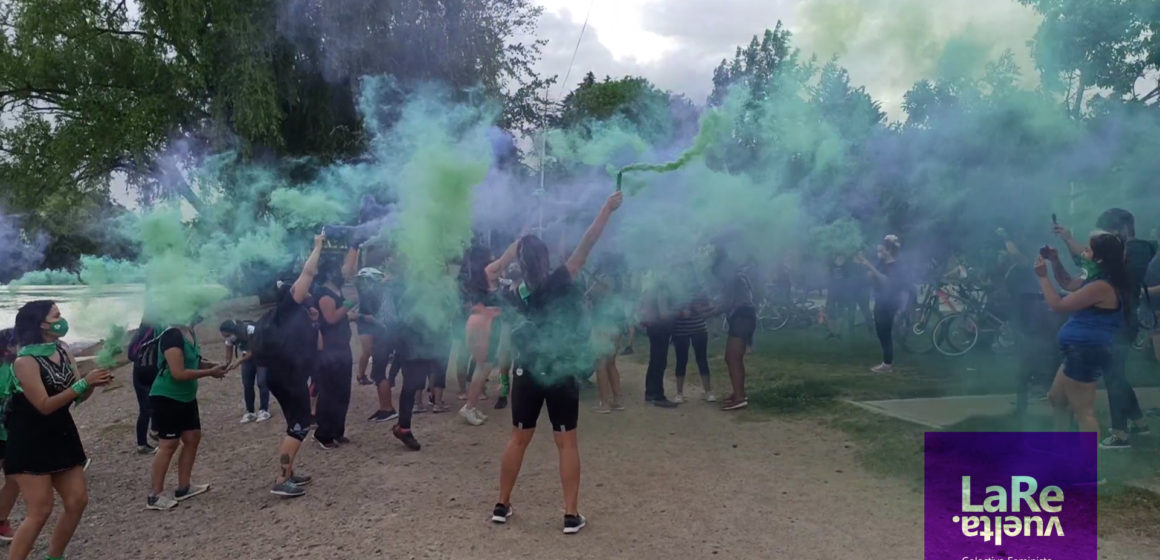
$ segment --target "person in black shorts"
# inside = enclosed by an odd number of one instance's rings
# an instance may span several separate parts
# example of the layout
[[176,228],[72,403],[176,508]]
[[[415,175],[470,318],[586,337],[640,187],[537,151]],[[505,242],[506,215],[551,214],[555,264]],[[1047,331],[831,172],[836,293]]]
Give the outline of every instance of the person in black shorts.
[[378,406],[375,412],[367,419],[371,422],[385,422],[395,419],[398,415],[394,408],[392,394],[393,376],[388,380],[388,367],[391,363],[391,351],[385,324],[388,296],[387,292],[391,287],[384,272],[375,268],[364,268],[359,271],[357,280],[359,300],[357,327],[364,354],[360,356],[359,369],[360,381],[369,365],[370,376],[367,382],[375,385],[378,399]]
[[745,356],[748,348],[752,345],[757,323],[756,308],[751,284],[745,271],[746,267],[730,260],[723,248],[717,246],[713,271],[721,290],[721,304],[717,307],[725,311],[728,323],[728,332],[725,350],[725,360],[732,387],[732,394],[723,401],[722,410],[729,411],[739,410],[747,407]]
[[358,257],[358,248],[353,248],[348,251],[345,261],[341,266],[335,261],[323,263],[320,267],[314,293],[321,316],[319,323],[323,341],[323,348],[316,368],[318,400],[316,411],[318,426],[314,436],[322,450],[335,450],[339,444],[350,443],[345,434],[346,420],[351,394],[353,359],[351,348],[351,323],[357,319],[358,313],[353,303],[344,300],[341,291],[346,279],[353,275]]
[[304,440],[309,433],[312,418],[308,379],[313,373],[317,357],[320,336],[317,325],[319,314],[310,292],[318,268],[324,237],[320,235],[315,238],[314,247],[297,279],[290,285],[280,285],[277,305],[268,322],[260,321],[259,342],[253,346],[254,360],[268,369],[268,386],[271,394],[278,403],[285,418],[287,427],[278,449],[278,471],[271,493],[282,497],[297,497],[305,494],[304,487],[312,483],[312,477],[294,473],[294,462]]
[[[184,324],[162,329],[157,346],[159,370],[150,393],[150,402],[153,413],[152,423],[159,433],[160,444],[151,468],[151,490],[146,502],[146,508],[152,510],[165,510],[173,508],[180,502],[209,491],[209,484],[195,484],[191,482],[192,471],[201,438],[201,424],[197,399],[198,379],[209,377],[222,378],[228,370],[226,366],[204,360],[194,328],[200,319],[195,317]],[[180,444],[181,449],[178,461],[178,480],[173,499],[162,495],[166,475]]]
[[582,269],[591,250],[603,232],[612,214],[622,203],[622,194],[617,192],[610,196],[564,266],[549,272],[548,247],[536,236],[525,236],[518,241],[517,256],[524,280],[519,290],[525,322],[512,330],[512,343],[516,353],[511,402],[513,431],[501,459],[499,499],[493,510],[492,522],[506,523],[513,513],[511,497],[527,448],[531,441],[542,409],[546,403],[558,451],[565,506],[564,533],[573,535],[585,527],[586,520],[578,511],[580,463],[576,430],[579,410],[579,378],[589,375],[594,359],[588,343],[590,331],[584,321],[583,294],[572,282]]
[[68,324],[53,301],[37,300],[20,307],[15,320],[16,343],[21,347],[13,366],[17,384],[8,407],[6,421],[8,436],[4,464],[5,476],[16,483],[26,505],[26,514],[9,547],[8,559],[27,560],[54,509],[54,493],[58,494],[63,507],[47,547],[48,558],[61,558],[79,523],[88,501],[88,493],[84,470],[87,459],[77,428],[69,411],[70,404],[90,398],[93,388],[107,384],[114,379],[109,370],[95,369],[78,379],[76,362],[61,339],[68,333]]

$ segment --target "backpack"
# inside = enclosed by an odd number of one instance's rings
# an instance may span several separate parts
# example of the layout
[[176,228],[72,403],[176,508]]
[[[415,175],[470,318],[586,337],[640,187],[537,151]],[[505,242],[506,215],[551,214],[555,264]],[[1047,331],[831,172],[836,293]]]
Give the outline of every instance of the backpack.
[[253,325],[256,331],[249,337],[248,348],[249,352],[256,358],[265,358],[276,357],[282,353],[282,341],[277,335],[276,308],[266,311]]
[[[1145,278],[1147,269],[1150,262],[1157,257],[1157,245],[1151,242],[1139,240],[1133,240],[1125,244],[1125,258],[1131,291],[1128,298],[1129,304],[1135,308],[1128,311],[1135,312],[1138,328],[1150,331],[1156,327],[1157,322],[1152,301],[1147,289]],[[1139,258],[1131,258],[1133,250],[1138,253]],[[1147,253],[1146,258],[1143,253]]]
[[149,350],[158,343],[160,336],[155,327],[142,324],[135,333],[127,349],[127,357],[131,363],[140,368],[156,368],[157,364],[157,353]]

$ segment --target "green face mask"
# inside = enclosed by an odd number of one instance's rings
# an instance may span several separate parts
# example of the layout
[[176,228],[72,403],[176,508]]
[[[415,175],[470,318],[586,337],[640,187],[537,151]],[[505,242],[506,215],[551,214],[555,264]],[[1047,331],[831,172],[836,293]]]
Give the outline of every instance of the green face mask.
[[62,337],[66,336],[69,330],[69,324],[67,320],[62,317],[58,321],[49,324],[49,331],[58,337]]
[[1081,258],[1079,264],[1085,273],[1087,280],[1093,280],[1099,278],[1103,275],[1102,270],[1098,263],[1088,258]]

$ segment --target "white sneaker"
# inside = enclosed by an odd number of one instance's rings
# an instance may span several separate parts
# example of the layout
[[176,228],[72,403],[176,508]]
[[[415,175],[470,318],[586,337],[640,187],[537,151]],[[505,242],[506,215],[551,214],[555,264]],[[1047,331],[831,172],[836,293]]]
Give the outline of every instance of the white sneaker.
[[271,419],[271,415],[268,411],[264,410],[260,410],[257,414],[256,418],[256,422],[263,422],[267,421]]
[[891,373],[893,370],[893,366],[888,364],[883,363],[870,369],[871,372],[880,374]]
[[147,498],[146,510],[155,510],[162,511],[171,509],[177,506],[178,503],[175,499],[163,494],[155,497],[151,496]]
[[709,403],[717,402],[718,398],[717,397],[714,393],[710,392],[704,394],[704,397],[703,397],[706,402],[711,402]]
[[242,417],[240,421],[241,424],[245,424],[247,423],[254,422],[257,418],[256,414],[247,412]]
[[459,414],[469,425],[478,426],[483,424],[484,420],[479,417],[477,411],[468,407],[466,404],[459,410]]
[[683,394],[677,393],[671,400],[676,403],[681,404],[686,402],[685,398]]

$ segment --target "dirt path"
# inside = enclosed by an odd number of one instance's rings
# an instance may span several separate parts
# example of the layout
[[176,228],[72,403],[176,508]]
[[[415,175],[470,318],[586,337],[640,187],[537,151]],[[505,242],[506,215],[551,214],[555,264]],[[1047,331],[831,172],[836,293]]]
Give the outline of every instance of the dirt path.
[[[468,427],[454,413],[417,415],[414,427],[424,447],[418,454],[405,451],[388,433],[389,424],[369,424],[363,420],[374,408],[373,391],[357,385],[348,422],[352,445],[327,454],[310,444],[300,456],[300,470],[316,477],[306,497],[286,502],[266,493],[275,469],[274,450],[284,426],[275,404],[273,422],[239,426],[241,390],[237,376],[203,382],[199,399],[205,436],[194,473],[195,481],[213,483],[212,491],[169,512],[145,511],[149,458],[136,455],[131,436],[136,407],[126,371],[119,372],[118,386],[77,410],[76,417],[93,462],[89,472],[91,503],[69,550],[69,559],[189,558],[220,559],[472,558],[757,558],[898,560],[922,558],[922,496],[900,482],[871,476],[856,465],[853,447],[836,432],[810,423],[760,418],[751,413],[730,416],[698,400],[671,411],[640,405],[642,371],[628,362],[624,366],[628,411],[605,416],[590,413],[594,395],[585,394],[580,425],[584,473],[580,505],[590,522],[583,534],[569,538],[560,533],[562,510],[555,452],[549,432],[540,433],[529,451],[515,497],[516,517],[505,527],[487,522],[496,494],[499,455],[509,431],[509,416],[496,412],[484,427]],[[1110,558],[1148,558],[1144,551],[1105,546]],[[219,344],[206,347],[210,358],[223,352]]]

